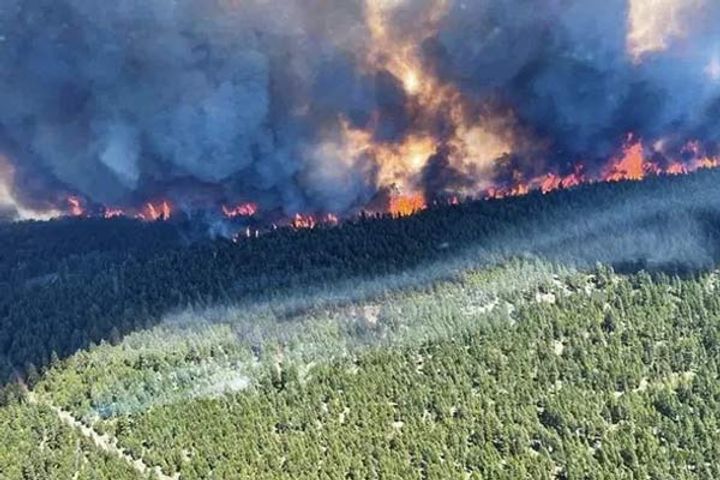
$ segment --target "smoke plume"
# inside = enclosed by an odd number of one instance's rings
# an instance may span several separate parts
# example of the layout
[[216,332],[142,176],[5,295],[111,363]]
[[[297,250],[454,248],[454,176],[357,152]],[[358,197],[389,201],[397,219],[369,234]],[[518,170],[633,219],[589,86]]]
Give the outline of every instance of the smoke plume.
[[5,0],[0,7],[0,164],[0,216],[25,217],[67,210],[67,197],[75,196],[87,204],[135,208],[161,199],[188,210],[252,202],[264,211],[348,214],[371,205],[380,195],[478,195],[495,186],[528,181],[545,174],[567,175],[582,164],[586,172],[600,172],[623,148],[629,134],[643,141],[644,154],[664,164],[687,161],[690,141],[693,158],[717,156],[720,94],[720,5],[710,0],[484,0],[368,0],[353,2],[310,0],[119,0],[109,3],[84,0]]

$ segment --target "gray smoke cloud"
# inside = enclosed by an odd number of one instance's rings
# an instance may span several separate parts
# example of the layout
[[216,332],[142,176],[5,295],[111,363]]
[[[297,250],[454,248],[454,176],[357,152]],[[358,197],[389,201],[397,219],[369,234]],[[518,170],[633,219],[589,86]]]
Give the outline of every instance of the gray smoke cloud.
[[[124,205],[171,193],[180,202],[254,200],[267,210],[344,212],[366,205],[377,192],[374,164],[362,155],[350,159],[337,145],[341,118],[360,128],[375,122],[375,141],[392,142],[409,135],[415,123],[400,81],[387,72],[370,72],[361,62],[370,37],[363,2],[236,0],[118,0],[107,4],[84,0],[4,0],[0,6],[0,151],[14,164],[14,192],[25,204],[53,202],[60,193],[78,193],[97,203]],[[720,107],[720,6],[700,0],[703,14],[661,52],[652,52],[639,61],[628,53],[628,0],[593,2],[577,0],[491,0],[479,2],[448,0],[447,13],[419,47],[426,69],[460,88],[469,103],[501,105],[514,111],[521,126],[551,146],[549,162],[606,160],[630,130],[646,138],[668,137],[677,150],[689,138],[699,138],[712,151],[718,139],[717,112]],[[417,36],[417,17],[438,2],[400,0],[387,21],[396,36]]]
[[[61,184],[101,203],[124,202],[153,185],[155,189],[183,178],[217,186],[219,193],[258,195],[289,210],[305,208],[344,209],[364,194],[362,175],[342,178],[356,183],[346,199],[337,185],[329,185],[333,194],[317,194],[326,176],[324,159],[309,156],[327,124],[341,111],[369,109],[372,82],[361,77],[344,49],[358,26],[358,10],[339,6],[317,18],[321,3],[248,1],[236,3],[159,0],[154,2],[122,0],[108,4],[79,0],[10,1],[0,6],[0,103],[0,140],[19,170],[18,177],[46,177],[49,184]],[[344,34],[335,38],[334,29]]]

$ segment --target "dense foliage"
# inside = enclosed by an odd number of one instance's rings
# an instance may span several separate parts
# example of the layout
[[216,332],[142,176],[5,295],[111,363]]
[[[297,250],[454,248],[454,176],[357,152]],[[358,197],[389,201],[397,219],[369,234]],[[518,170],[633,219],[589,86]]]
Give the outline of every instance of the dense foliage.
[[593,264],[598,260],[622,268],[647,267],[689,269],[713,265],[720,252],[717,247],[720,218],[714,206],[720,203],[717,188],[720,172],[708,170],[685,178],[653,178],[641,183],[597,184],[544,196],[536,193],[524,197],[433,208],[421,214],[401,219],[363,217],[337,227],[303,231],[284,229],[235,243],[225,240],[188,243],[181,224],[145,224],[123,219],[108,221],[95,219],[0,225],[0,360],[0,378],[6,379],[16,370],[32,372],[49,364],[53,356],[63,358],[102,339],[117,342],[130,332],[156,325],[167,312],[187,306],[252,300],[302,288],[332,286],[339,281],[388,275],[433,262],[440,262],[472,252],[471,261],[479,265],[498,256],[514,255],[528,251],[566,262]]
[[[720,326],[719,278],[711,269],[719,259],[718,172],[707,172],[685,178],[656,178],[643,183],[599,184],[553,194],[439,207],[405,219],[363,218],[339,226],[297,231],[287,228],[236,243],[220,239],[188,242],[186,226],[179,223],[142,224],[129,220],[66,220],[1,226],[0,344],[3,376],[21,375],[29,386],[8,381],[0,394],[0,479],[89,478],[135,479],[140,478],[383,478],[712,479],[720,477],[720,389],[718,385]],[[615,265],[623,274],[595,265],[596,261]],[[655,273],[625,273],[644,267]]]
[[0,437],[2,441],[0,448],[0,479],[44,480],[57,479],[99,480],[138,479],[142,478],[130,466],[114,457],[98,450],[92,443],[59,421],[56,415],[49,408],[22,404],[13,404],[0,408]]
[[[357,328],[348,336],[373,340],[330,355],[331,350],[307,348],[328,324],[305,318],[304,329],[313,331],[302,344],[287,338],[273,346],[269,336],[263,350],[255,360],[251,344],[219,334],[194,343],[194,333],[179,327],[131,336],[117,346],[104,345],[59,362],[34,389],[42,401],[66,409],[95,429],[116,439],[129,455],[183,479],[226,478],[568,478],[718,478],[720,391],[716,378],[720,363],[720,303],[716,273],[685,280],[644,274],[622,277],[602,268],[593,275],[569,273],[561,277],[551,273],[531,290],[514,291],[496,287],[528,276],[527,264],[516,264],[489,275],[483,273],[418,291],[401,292],[371,305],[379,308],[377,324],[356,316]],[[199,366],[222,365],[235,350],[235,369],[253,380],[241,388],[154,400],[156,382]],[[134,404],[129,410],[108,412],[99,407],[111,395]],[[431,325],[433,334],[404,337],[404,332],[423,330]],[[127,390],[146,397],[144,406],[127,398]],[[352,316],[352,310],[369,304],[346,305],[345,315]],[[304,312],[301,317],[320,317],[320,312]],[[27,406],[11,403],[16,410]]]

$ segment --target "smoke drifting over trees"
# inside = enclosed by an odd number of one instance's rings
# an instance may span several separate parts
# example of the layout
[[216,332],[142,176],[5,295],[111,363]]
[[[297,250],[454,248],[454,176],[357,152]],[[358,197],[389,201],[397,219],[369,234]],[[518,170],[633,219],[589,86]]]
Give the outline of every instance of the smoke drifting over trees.
[[396,187],[417,191],[473,193],[518,170],[530,176],[549,171],[567,172],[577,161],[596,169],[618,151],[629,131],[644,139],[651,154],[678,160],[687,141],[699,140],[705,155],[717,155],[717,110],[720,103],[720,7],[707,0],[665,0],[661,10],[646,0],[583,1],[579,0],[497,0],[474,2],[456,0],[325,2],[314,0],[115,1],[109,4],[80,0],[5,0],[0,10],[0,154],[6,159],[0,169],[0,210],[19,217],[53,209],[70,193],[103,205],[136,205],[162,196],[188,208],[247,200],[284,212],[348,212],[364,207],[381,191]]

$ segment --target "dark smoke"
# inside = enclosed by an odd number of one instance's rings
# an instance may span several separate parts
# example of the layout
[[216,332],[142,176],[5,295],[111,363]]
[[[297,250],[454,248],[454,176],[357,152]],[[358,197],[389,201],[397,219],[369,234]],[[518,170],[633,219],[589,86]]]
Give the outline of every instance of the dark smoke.
[[588,1],[572,0],[497,0],[486,2],[455,2],[438,35],[425,43],[425,51],[433,60],[437,74],[461,86],[469,96],[498,96],[511,105],[523,122],[534,128],[539,135],[552,141],[554,151],[569,160],[603,161],[616,152],[622,137],[630,131],[643,138],[675,137],[680,143],[695,138],[711,143],[718,141],[717,115],[711,120],[711,112],[717,109],[720,90],[718,80],[708,78],[707,68],[712,58],[720,52],[720,4],[711,0],[693,2],[700,7],[690,19],[686,34],[674,49],[672,44],[667,51],[646,56],[641,63],[634,62],[627,50],[629,0]]
[[[386,72],[369,72],[360,59],[369,39],[362,2],[329,2],[321,0],[118,0],[110,3],[87,0],[4,0],[0,6],[0,151],[15,165],[14,192],[28,205],[56,203],[61,196],[74,192],[100,204],[125,205],[171,195],[177,203],[255,201],[268,210],[345,212],[365,205],[376,195],[375,168],[365,157],[350,159],[333,145],[342,116],[359,128],[374,122],[376,142],[393,142],[408,135],[416,123],[400,81]],[[606,161],[630,130],[645,138],[669,137],[677,150],[689,138],[700,138],[712,152],[718,139],[719,84],[704,74],[711,57],[720,51],[720,8],[708,0],[703,14],[682,41],[637,63],[627,52],[627,0],[505,0],[471,1],[451,0],[448,13],[420,47],[425,65],[444,81],[457,85],[470,103],[499,105],[513,110],[521,127],[550,146],[547,160],[565,168],[570,161]],[[468,183],[449,168],[441,152],[425,168],[423,183],[432,191]],[[397,35],[417,35],[416,14],[436,2],[405,0],[391,20]],[[512,164],[534,166],[537,158],[519,156]]]

